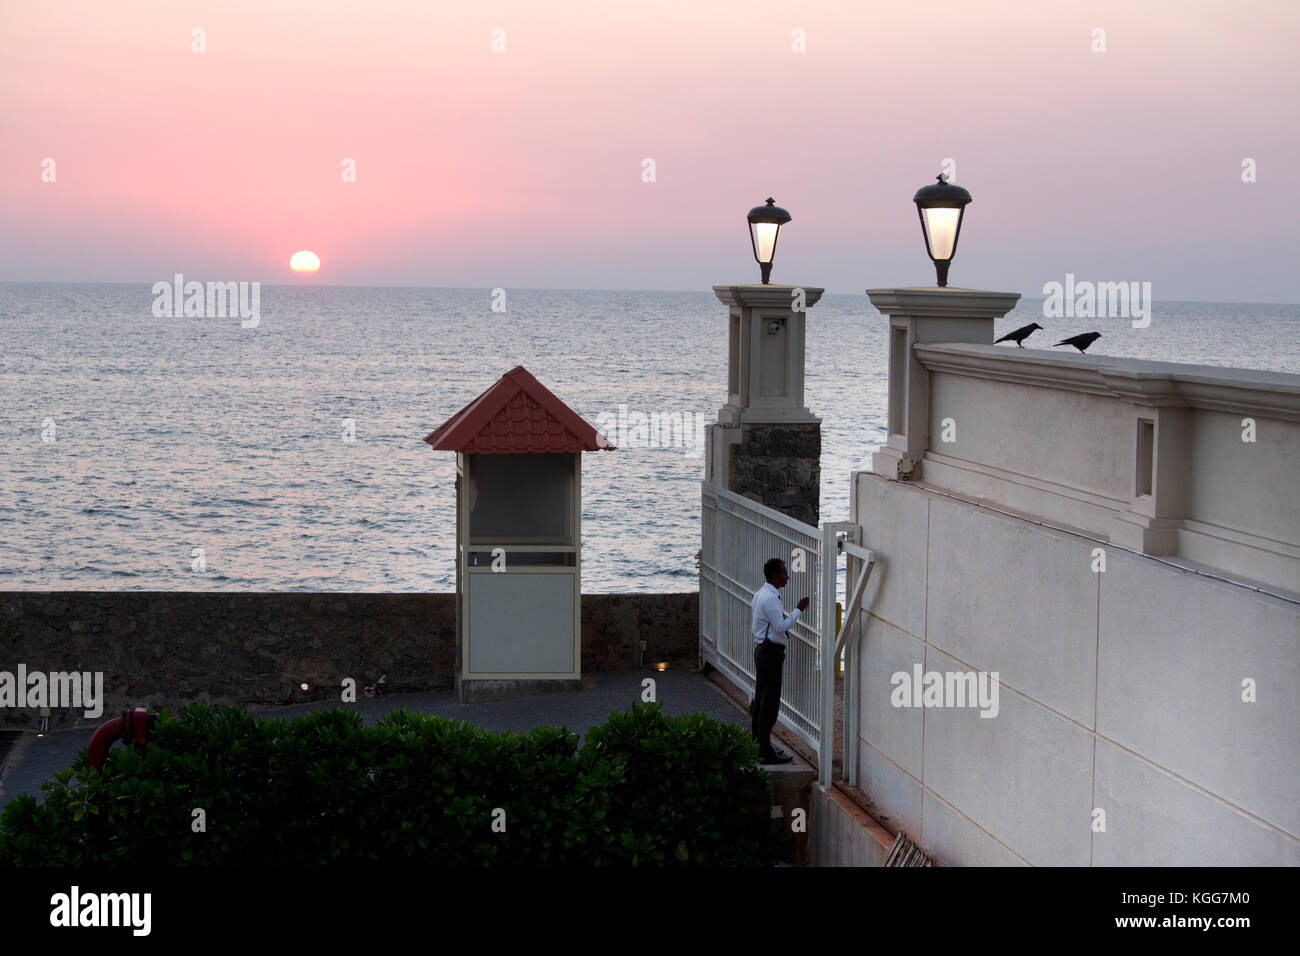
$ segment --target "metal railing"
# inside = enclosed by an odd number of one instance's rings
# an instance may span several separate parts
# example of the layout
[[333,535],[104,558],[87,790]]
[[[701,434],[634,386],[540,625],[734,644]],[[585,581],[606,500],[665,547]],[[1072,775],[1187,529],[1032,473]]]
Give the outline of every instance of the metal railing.
[[789,571],[789,582],[781,594],[787,613],[802,596],[810,597],[810,605],[788,632],[779,720],[815,749],[820,749],[822,620],[825,615],[824,587],[831,587],[833,608],[835,581],[833,568],[828,585],[822,572],[822,531],[706,481],[702,488],[702,542],[700,558],[700,657],[752,695],[755,680],[751,601],[764,582],[763,563],[771,557],[783,558]]

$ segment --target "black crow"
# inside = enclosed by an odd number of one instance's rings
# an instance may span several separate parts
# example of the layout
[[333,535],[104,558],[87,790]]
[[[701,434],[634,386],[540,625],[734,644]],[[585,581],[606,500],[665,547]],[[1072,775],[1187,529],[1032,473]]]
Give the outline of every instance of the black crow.
[[995,344],[1009,340],[1015,342],[1017,346],[1023,348],[1022,341],[1036,330],[1041,330],[1043,327],[1036,323],[1031,324],[1021,327],[995,340]]
[[1097,339],[1101,337],[1101,333],[1097,332],[1089,332],[1073,336],[1055,344],[1053,347],[1057,347],[1063,345],[1069,345],[1075,347],[1082,353]]

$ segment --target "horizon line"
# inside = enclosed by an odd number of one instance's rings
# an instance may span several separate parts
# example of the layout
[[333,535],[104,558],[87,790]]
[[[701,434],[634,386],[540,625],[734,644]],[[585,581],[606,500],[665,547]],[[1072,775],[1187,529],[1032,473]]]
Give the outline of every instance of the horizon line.
[[[263,282],[259,280],[204,280],[209,281],[255,281],[272,288],[392,289],[455,291],[490,291],[496,287],[518,291],[704,294],[706,289],[649,289],[531,286],[452,286],[430,285],[303,283],[293,282]],[[68,280],[0,279],[0,285],[36,284],[55,285],[150,285],[161,280]],[[1171,299],[1158,300],[1173,303],[1217,305],[1265,305],[1300,306],[1300,301],[1190,299]],[[867,292],[835,292],[828,289],[822,295],[847,296],[865,296]],[[1019,294],[1021,300],[1038,300],[1046,296]],[[758,283],[718,283],[720,284],[753,285]],[[892,288],[889,286],[873,286],[870,288]]]

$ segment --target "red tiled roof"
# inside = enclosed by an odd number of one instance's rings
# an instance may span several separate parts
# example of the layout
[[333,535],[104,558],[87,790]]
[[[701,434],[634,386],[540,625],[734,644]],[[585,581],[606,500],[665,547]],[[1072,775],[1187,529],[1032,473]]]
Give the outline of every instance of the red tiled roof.
[[522,366],[517,366],[425,438],[432,448],[474,454],[563,453],[615,449],[615,447],[545,387]]

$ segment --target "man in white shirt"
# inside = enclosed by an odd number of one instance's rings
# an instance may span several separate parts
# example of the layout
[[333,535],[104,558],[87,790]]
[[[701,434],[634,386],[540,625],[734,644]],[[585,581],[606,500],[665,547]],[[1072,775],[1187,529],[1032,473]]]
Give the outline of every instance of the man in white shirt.
[[808,596],[800,599],[795,609],[788,616],[784,614],[779,592],[788,582],[788,573],[784,562],[777,557],[766,561],[763,569],[766,583],[755,595],[751,604],[756,682],[754,698],[751,705],[752,733],[759,745],[760,761],[765,764],[792,762],[792,757],[771,747],[770,735],[778,716],[781,695],[782,673],[789,629],[810,604]]

